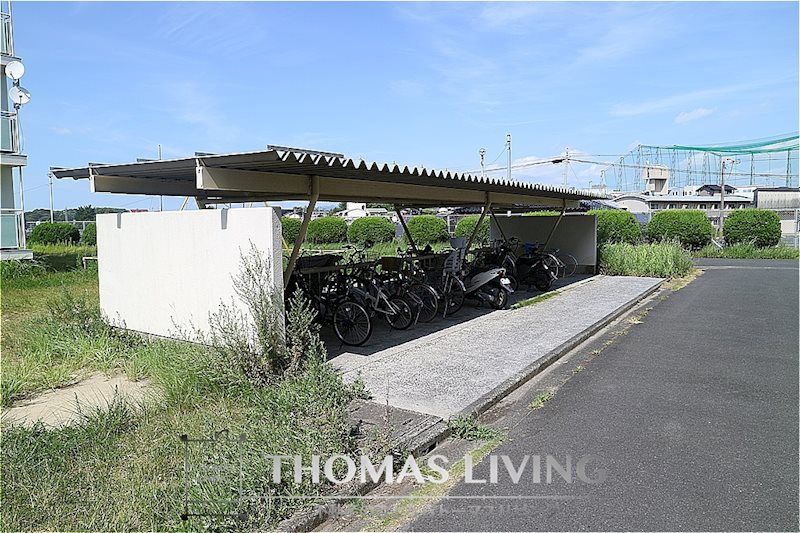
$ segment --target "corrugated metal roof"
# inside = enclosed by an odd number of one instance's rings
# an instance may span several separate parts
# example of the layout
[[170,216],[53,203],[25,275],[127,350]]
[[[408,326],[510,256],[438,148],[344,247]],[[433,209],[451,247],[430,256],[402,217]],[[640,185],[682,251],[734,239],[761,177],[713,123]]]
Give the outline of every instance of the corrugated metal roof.
[[[298,194],[282,190],[276,177],[307,178],[312,175],[328,179],[328,189],[320,194],[320,199],[333,198],[336,180],[353,184],[351,180],[408,186],[412,193],[419,186],[421,204],[427,200],[423,188],[437,187],[453,191],[453,195],[443,194],[455,202],[459,201],[457,191],[476,191],[501,194],[507,201],[499,203],[510,204],[510,195],[519,196],[519,204],[530,203],[534,198],[556,199],[574,202],[582,199],[605,198],[605,196],[592,192],[517,181],[476,176],[470,174],[413,167],[313,154],[273,150],[255,152],[200,156],[180,159],[142,162],[114,165],[88,165],[84,167],[68,169],[53,169],[52,173],[58,178],[86,179],[96,176],[109,177],[109,188],[113,189],[114,178],[125,178],[127,183],[141,184],[144,191],[148,190],[147,184],[171,182],[174,186],[166,194],[223,198],[263,196],[266,200],[272,194],[287,199]],[[208,169],[222,169],[238,171],[249,171],[250,186],[234,190],[208,190],[196,188],[198,164]],[[365,189],[360,200],[386,199],[378,190],[370,192]]]

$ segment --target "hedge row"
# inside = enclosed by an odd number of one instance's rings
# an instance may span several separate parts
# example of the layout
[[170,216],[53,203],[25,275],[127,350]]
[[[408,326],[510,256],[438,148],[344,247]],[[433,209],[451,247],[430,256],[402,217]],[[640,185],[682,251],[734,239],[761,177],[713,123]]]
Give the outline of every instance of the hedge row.
[[776,212],[763,209],[750,208],[736,210],[726,217],[723,226],[723,234],[726,244],[734,245],[741,243],[751,243],[760,248],[775,246],[780,241],[781,233],[780,220]]
[[347,224],[343,218],[334,216],[327,216],[311,220],[308,227],[307,236],[307,240],[312,243],[339,243],[345,241],[347,233]]
[[49,222],[36,225],[27,241],[34,244],[78,244],[80,237],[79,230],[71,224],[64,222]]
[[715,234],[715,230],[705,212],[701,210],[667,210],[656,213],[647,225],[647,234],[650,241],[677,240],[683,245],[692,248],[699,248],[710,243]]
[[411,218],[406,222],[409,232],[417,245],[422,246],[447,241],[450,237],[445,220],[433,215],[419,215]]
[[633,244],[638,243],[641,239],[641,227],[633,214],[627,211],[606,209],[602,210],[591,210],[586,213],[597,217],[597,240],[598,246],[605,243],[628,243]]
[[[455,231],[456,237],[464,237],[469,238],[473,232],[480,218],[480,215],[470,215],[463,218],[457,223]],[[475,243],[478,244],[487,243],[490,238],[490,219],[487,215],[482,222],[475,238]]]
[[395,236],[395,224],[383,217],[365,217],[354,220],[347,229],[347,237],[349,242],[363,246],[369,243],[373,244],[391,241]]
[[95,246],[97,242],[96,223],[90,223],[85,227],[83,232],[81,236],[81,243],[86,245]]

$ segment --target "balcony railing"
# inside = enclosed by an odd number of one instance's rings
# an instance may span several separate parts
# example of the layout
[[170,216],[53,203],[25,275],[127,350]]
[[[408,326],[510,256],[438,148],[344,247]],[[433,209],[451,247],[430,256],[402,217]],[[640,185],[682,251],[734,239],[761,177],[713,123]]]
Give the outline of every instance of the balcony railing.
[[0,15],[0,51],[5,55],[14,56],[13,35],[11,14],[3,11]]
[[16,209],[0,209],[0,248],[5,249],[20,249],[25,247],[25,235],[23,227],[23,214],[22,210]]
[[19,139],[18,120],[16,112],[8,111],[2,111],[0,114],[0,151],[7,153],[18,153],[20,148],[19,143]]

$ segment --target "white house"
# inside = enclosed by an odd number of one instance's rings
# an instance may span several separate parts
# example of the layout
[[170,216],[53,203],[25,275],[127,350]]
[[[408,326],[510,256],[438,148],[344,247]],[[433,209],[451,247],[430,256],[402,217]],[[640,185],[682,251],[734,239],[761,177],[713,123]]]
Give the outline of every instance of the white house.
[[348,202],[345,209],[336,213],[336,216],[343,217],[348,224],[356,219],[371,216],[379,216],[391,219],[391,214],[384,208],[370,208],[366,207],[366,203],[358,203]]

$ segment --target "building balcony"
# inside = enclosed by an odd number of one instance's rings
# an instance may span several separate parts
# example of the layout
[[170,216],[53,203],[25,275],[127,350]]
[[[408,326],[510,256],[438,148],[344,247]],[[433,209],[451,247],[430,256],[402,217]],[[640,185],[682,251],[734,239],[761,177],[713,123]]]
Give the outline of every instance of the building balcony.
[[24,248],[26,243],[23,222],[23,212],[19,209],[2,208],[0,211],[0,247],[4,252],[9,251],[20,250]]
[[0,114],[0,152],[5,153],[19,153],[20,148],[19,137],[18,120],[16,112],[12,111],[2,111]]
[[11,14],[7,12],[2,12],[0,15],[0,53],[5,56],[14,56],[13,36],[12,21]]

